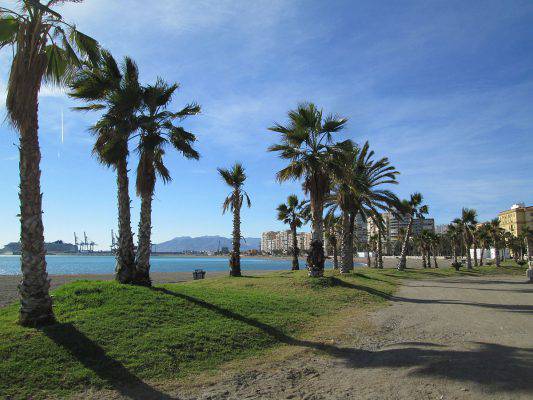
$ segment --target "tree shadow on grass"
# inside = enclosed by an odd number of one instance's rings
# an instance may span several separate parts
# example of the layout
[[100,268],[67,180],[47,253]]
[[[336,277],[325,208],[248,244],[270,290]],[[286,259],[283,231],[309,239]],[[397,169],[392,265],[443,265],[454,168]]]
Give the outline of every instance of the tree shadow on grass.
[[142,400],[147,399],[152,400],[178,400],[178,398],[170,396],[152,387],[130,372],[123,364],[107,355],[104,349],[86,336],[73,325],[69,323],[57,324],[41,328],[41,331],[58,345],[66,350],[76,359],[88,369],[92,370],[97,376],[106,382],[123,396],[135,400]]
[[346,348],[324,343],[297,339],[286,334],[277,328],[197,298],[156,286],[154,290],[185,300],[223,316],[236,320],[256,328],[283,344],[305,347],[325,353],[333,357],[341,359],[350,367],[356,368],[403,367],[411,368],[416,367],[410,374],[429,376],[434,376],[462,381],[468,381],[485,385],[495,390],[518,391],[533,392],[533,381],[529,378],[533,371],[533,349],[522,348],[486,343],[474,343],[475,348],[471,350],[455,350],[435,344],[425,343],[407,343],[405,347],[375,351],[352,348]]

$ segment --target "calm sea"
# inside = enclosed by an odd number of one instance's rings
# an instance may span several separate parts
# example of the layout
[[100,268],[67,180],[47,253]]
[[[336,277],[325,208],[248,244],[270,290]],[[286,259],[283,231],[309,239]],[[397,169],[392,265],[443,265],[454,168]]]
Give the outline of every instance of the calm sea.
[[[59,255],[50,255],[46,257],[47,261],[48,274],[109,274],[114,272],[115,260],[113,256],[89,256],[79,255],[75,256]],[[151,258],[151,270],[157,272],[188,272],[198,268],[201,268],[207,271],[224,271],[229,269],[228,264],[228,259],[219,257],[159,257],[155,256]],[[250,258],[244,258],[240,260],[243,271],[264,270],[289,270],[291,265],[291,260]],[[20,274],[20,256],[0,256],[0,275],[16,275]],[[301,262],[300,268],[305,267],[304,262]],[[326,265],[331,268],[331,262]]]

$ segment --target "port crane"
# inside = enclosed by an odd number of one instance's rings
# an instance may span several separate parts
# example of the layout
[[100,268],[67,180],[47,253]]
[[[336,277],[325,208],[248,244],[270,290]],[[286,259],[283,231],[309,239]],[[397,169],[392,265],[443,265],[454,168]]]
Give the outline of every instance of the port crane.
[[93,241],[89,241],[89,239],[85,231],[83,233],[83,241],[79,241],[79,239],[76,233],[74,231],[74,241],[76,246],[78,246],[78,252],[94,252],[94,248],[97,244]]

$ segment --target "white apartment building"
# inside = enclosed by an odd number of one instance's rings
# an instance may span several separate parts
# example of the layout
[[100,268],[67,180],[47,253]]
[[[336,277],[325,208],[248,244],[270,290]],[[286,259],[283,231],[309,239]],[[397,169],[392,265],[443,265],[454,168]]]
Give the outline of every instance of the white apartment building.
[[[261,251],[270,254],[274,253],[276,251],[280,251],[284,253],[290,253],[292,249],[292,235],[290,230],[283,231],[270,231],[262,233],[261,242]],[[299,249],[305,251],[309,250],[312,238],[311,233],[305,232],[301,232],[297,234],[298,245]]]
[[[409,220],[408,216],[402,217],[397,217],[393,214],[389,212],[386,212],[381,214],[383,218],[385,226],[385,233],[383,236],[383,242],[393,242],[400,239],[402,230],[406,230],[408,226]],[[416,235],[420,233],[424,230],[435,232],[434,218],[425,218],[423,219],[414,219],[412,229],[412,235]],[[372,220],[368,220],[367,229],[367,236],[369,237],[377,233],[377,227]]]

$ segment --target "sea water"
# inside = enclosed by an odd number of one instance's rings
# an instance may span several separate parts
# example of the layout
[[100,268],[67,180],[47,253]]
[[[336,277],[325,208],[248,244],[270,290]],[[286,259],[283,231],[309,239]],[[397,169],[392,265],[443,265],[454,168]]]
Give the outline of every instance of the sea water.
[[[86,255],[50,255],[46,256],[48,274],[110,274],[114,272],[115,260],[114,256]],[[190,272],[198,268],[208,271],[229,271],[228,257],[191,257],[151,256],[151,271],[158,272]],[[291,270],[291,260],[270,258],[241,258],[241,268],[243,272],[257,270]],[[20,275],[20,256],[8,256],[0,255],[0,275]],[[305,268],[305,262],[301,259],[299,268]],[[326,267],[331,269],[331,262],[327,261]],[[357,262],[356,266],[365,265]]]

